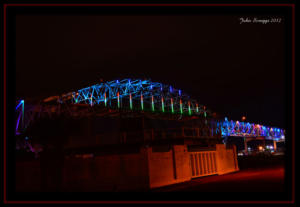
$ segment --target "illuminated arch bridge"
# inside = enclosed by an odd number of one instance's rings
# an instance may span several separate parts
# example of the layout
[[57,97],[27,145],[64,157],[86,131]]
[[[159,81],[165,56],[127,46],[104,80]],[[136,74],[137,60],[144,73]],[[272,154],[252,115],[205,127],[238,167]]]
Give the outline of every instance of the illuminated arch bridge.
[[172,86],[148,80],[138,80],[124,79],[120,81],[117,80],[98,84],[78,90],[78,91],[69,93],[62,95],[58,101],[61,103],[68,101],[74,104],[84,104],[97,105],[101,104],[105,106],[121,108],[137,109],[156,112],[157,111],[175,113],[179,113],[189,115],[202,115],[206,117],[208,112],[204,105],[199,105],[197,101],[191,98],[180,90],[172,87]]
[[[17,111],[16,132],[21,131],[20,128],[25,128],[35,119],[41,115],[37,114],[46,111],[47,114],[56,113],[61,110],[61,105],[73,106],[80,105],[84,105],[94,107],[100,106],[115,109],[138,110],[150,112],[161,112],[167,114],[177,114],[185,116],[189,116],[206,118],[210,118],[211,112],[204,107],[206,106],[200,105],[198,101],[191,98],[181,90],[172,87],[172,86],[148,80],[130,79],[125,79],[121,80],[116,80],[97,84],[72,92],[57,96],[50,97],[44,100],[42,105],[29,106],[24,109],[24,100],[20,100],[17,104],[16,111]],[[251,137],[256,136],[262,136],[274,139],[284,139],[284,130],[277,128],[264,126],[256,124],[232,121],[224,120],[214,120],[216,129],[221,131],[222,136],[247,136]],[[49,103],[55,103],[53,104],[49,106]]]

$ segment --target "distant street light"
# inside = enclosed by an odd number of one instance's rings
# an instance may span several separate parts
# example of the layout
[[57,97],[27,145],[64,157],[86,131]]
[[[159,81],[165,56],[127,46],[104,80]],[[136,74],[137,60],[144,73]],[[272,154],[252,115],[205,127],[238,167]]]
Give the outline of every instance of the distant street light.
[[246,117],[244,116],[242,116],[242,121],[245,121],[246,119]]

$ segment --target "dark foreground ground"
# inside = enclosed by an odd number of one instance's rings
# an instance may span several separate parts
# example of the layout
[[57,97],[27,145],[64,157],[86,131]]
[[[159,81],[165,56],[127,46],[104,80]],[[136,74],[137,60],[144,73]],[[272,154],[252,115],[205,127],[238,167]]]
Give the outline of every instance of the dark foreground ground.
[[196,178],[190,181],[159,188],[154,189],[151,191],[158,192],[193,191],[194,192],[238,192],[284,192],[284,165],[281,158],[274,157],[276,158],[270,158],[267,162],[265,158],[260,161],[256,160],[257,163],[252,162],[251,158],[247,158],[247,160],[239,160],[240,166],[240,171],[228,174],[216,176],[211,176]]

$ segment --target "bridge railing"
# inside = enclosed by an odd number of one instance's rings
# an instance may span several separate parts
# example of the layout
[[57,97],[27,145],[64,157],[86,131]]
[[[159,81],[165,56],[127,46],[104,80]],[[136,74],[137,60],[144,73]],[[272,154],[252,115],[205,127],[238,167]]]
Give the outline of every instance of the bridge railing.
[[133,131],[120,132],[121,139],[121,143],[135,142],[150,141],[168,139],[190,138],[196,138],[194,139],[205,138],[203,139],[212,138],[217,138],[221,139],[221,135],[219,134],[213,134],[209,133],[211,131],[207,130],[208,129],[203,130],[199,128],[184,127],[180,127],[178,128],[152,129],[137,130]]

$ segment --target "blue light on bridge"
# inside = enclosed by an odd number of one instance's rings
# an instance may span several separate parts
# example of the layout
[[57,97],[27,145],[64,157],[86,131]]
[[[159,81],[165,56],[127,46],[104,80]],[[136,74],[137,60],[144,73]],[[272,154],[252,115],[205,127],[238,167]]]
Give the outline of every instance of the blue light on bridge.
[[21,100],[17,106],[16,107],[16,111],[20,106],[22,104],[24,104],[24,100]]
[[[25,104],[24,100],[20,100],[20,101],[16,107],[16,109],[15,109],[18,114],[19,112],[18,117],[16,123],[16,134],[19,134],[18,130],[19,132],[20,119],[21,121],[21,127],[23,128],[25,127],[24,122],[25,121],[24,116],[25,115],[24,112],[25,114],[24,107]],[[22,104],[22,106],[21,110],[18,108],[21,106]]]
[[[151,80],[132,79],[126,79],[122,80],[116,80],[87,87],[71,93],[72,94],[70,98],[65,98],[68,100],[72,100],[72,104],[88,104],[92,105],[99,104],[103,102],[106,107],[108,101],[110,107],[114,106],[113,101],[116,100],[118,108],[127,108],[133,109],[133,105],[141,98],[138,94],[143,94],[143,107],[141,107],[142,111],[146,106],[154,111],[154,107],[155,103],[162,102],[162,106],[159,111],[163,112],[167,109],[166,113],[190,115],[191,113],[195,112],[195,115],[202,116],[207,116],[208,112],[210,116],[210,112],[206,110],[204,111],[203,107],[200,104],[199,106],[197,101],[190,98],[187,94],[183,94],[181,90],[175,90],[179,93],[174,93],[175,89],[172,86],[150,81]],[[120,105],[120,99],[122,96],[124,99],[124,104]],[[161,97],[163,97],[163,101],[161,101]]]

